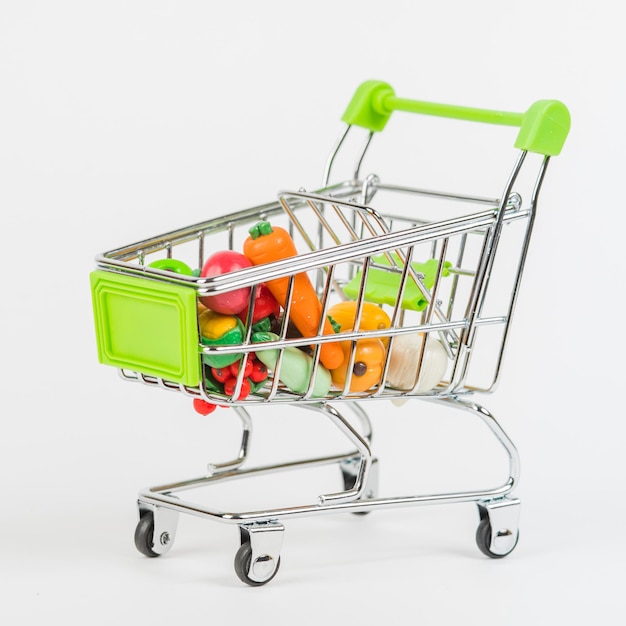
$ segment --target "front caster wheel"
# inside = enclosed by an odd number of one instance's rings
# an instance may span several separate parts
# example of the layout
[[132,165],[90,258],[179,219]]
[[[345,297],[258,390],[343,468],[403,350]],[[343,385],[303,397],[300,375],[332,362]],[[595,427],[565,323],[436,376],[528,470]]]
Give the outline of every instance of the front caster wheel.
[[148,513],[142,515],[136,527],[134,539],[137,550],[146,557],[157,557],[160,555],[153,550],[154,528],[154,519],[152,514]]
[[275,576],[280,566],[280,557],[275,561],[270,555],[261,555],[252,562],[252,545],[247,542],[242,544],[235,556],[234,563],[235,572],[241,581],[251,586],[261,586],[271,581]]
[[496,559],[502,558],[511,553],[518,543],[519,537],[519,531],[512,532],[510,531],[500,531],[495,539],[496,542],[500,547],[497,553],[492,550],[492,527],[489,519],[486,517],[480,521],[477,528],[476,535],[476,542],[479,549],[483,554],[491,558]]

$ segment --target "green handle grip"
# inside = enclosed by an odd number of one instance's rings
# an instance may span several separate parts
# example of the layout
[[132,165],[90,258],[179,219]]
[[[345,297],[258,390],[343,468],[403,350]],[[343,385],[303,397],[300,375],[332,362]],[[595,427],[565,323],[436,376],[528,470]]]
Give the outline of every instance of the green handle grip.
[[360,84],[341,119],[348,124],[360,126],[374,132],[383,130],[393,111],[402,111],[477,122],[520,127],[515,144],[516,148],[551,156],[560,154],[570,128],[570,115],[566,106],[558,100],[538,100],[524,113],[507,112],[435,103],[401,98],[397,97],[392,87],[381,81],[370,80]]

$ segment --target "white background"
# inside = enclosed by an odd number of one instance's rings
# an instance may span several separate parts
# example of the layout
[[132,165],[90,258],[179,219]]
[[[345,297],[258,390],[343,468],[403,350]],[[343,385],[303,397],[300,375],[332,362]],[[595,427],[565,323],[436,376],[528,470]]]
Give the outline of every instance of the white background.
[[[388,2],[319,0],[308,4],[274,0],[226,2],[1,2],[0,15],[0,182],[2,254],[0,467],[3,480],[0,507],[0,620],[7,624],[109,624],[118,618],[146,623],[244,621],[280,624],[414,621],[425,624],[623,624],[626,555],[624,487],[623,330],[618,299],[621,292],[624,146],[623,24],[612,2]],[[206,462],[230,456],[237,446],[237,420],[225,411],[203,420],[182,397],[120,382],[114,370],[97,364],[88,279],[96,253],[206,218],[271,200],[281,188],[315,187],[320,181],[326,156],[341,127],[339,119],[357,84],[370,77],[388,81],[401,96],[506,110],[523,110],[538,98],[559,98],[571,109],[572,130],[563,152],[550,165],[502,385],[486,402],[519,447],[523,467],[521,541],[512,555],[497,562],[481,556],[472,539],[478,518],[474,505],[413,508],[355,516],[308,517],[288,522],[279,575],[271,584],[255,590],[238,582],[231,565],[239,540],[235,527],[182,516],[176,546],[162,559],[145,559],[134,550],[135,496],[140,487],[202,474]],[[401,409],[385,404],[373,406],[383,485],[390,493],[495,484],[506,470],[479,423],[413,402]],[[313,445],[318,450],[330,432],[315,416],[265,411],[256,423],[255,460],[272,461]],[[471,159],[443,172],[443,184],[470,180]],[[239,483],[244,506],[272,492]],[[320,486],[285,478],[285,489],[308,494]],[[475,142],[476,155],[485,157],[488,142]],[[484,193],[499,194],[501,178]],[[509,147],[515,135],[500,129]]]

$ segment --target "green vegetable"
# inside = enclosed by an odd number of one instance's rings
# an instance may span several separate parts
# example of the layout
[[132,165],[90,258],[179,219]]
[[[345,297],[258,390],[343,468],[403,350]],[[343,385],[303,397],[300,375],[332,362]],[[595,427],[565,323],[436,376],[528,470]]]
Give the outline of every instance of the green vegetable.
[[[313,358],[298,348],[292,347],[281,348],[283,354],[280,371],[280,381],[293,392],[304,394],[309,387],[313,365]],[[315,374],[315,382],[312,393],[312,397],[322,397],[328,394],[331,384],[331,373],[319,362]],[[271,370],[275,370],[280,351],[279,349],[262,349],[255,352],[257,358]],[[259,332],[252,335],[252,342],[259,342],[275,341],[279,339],[278,335],[270,332]]]

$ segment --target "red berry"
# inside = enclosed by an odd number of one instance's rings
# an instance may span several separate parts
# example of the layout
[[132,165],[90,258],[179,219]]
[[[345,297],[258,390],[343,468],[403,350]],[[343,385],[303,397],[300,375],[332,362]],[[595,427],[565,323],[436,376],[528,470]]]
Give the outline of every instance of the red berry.
[[[240,392],[236,399],[240,400],[248,396],[251,391],[251,386],[247,379],[243,379],[242,382]],[[226,395],[233,396],[236,386],[236,382],[237,382],[235,378],[231,378],[224,383],[224,392]]]
[[230,367],[218,368],[211,368],[211,372],[214,378],[217,382],[224,383],[229,379],[233,378],[233,374]]
[[252,366],[252,370],[249,375],[251,380],[256,383],[260,382],[266,379],[268,375],[268,371],[265,364],[259,360],[255,360]]
[[[248,358],[244,367],[244,378],[247,378],[251,373],[253,368],[253,364],[250,358]],[[233,376],[236,377],[238,376],[241,363],[241,361],[237,361],[230,365],[230,369]]]
[[217,406],[206,401],[200,398],[195,398],[193,401],[193,406],[196,412],[202,415],[207,415],[211,413],[216,410]]

